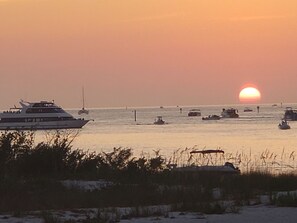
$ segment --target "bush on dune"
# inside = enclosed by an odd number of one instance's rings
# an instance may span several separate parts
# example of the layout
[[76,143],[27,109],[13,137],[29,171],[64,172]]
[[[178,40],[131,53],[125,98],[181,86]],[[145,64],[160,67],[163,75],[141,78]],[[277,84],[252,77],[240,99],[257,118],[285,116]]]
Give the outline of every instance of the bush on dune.
[[5,132],[0,135],[0,175],[5,176],[20,176],[24,177],[29,176],[71,176],[86,174],[90,176],[110,178],[119,177],[123,173],[129,172],[130,175],[137,175],[147,173],[155,173],[163,170],[165,165],[165,161],[157,152],[155,157],[148,159],[144,157],[138,158],[132,157],[132,150],[125,148],[113,148],[113,151],[108,153],[103,152],[99,153],[90,152],[72,148],[72,142],[77,134],[67,133],[58,131],[51,135],[46,142],[42,142],[35,145],[34,131],[15,131],[13,132]]
[[16,131],[18,132],[5,132],[0,135],[0,174],[3,176],[13,171],[14,171],[16,161],[20,161],[29,153],[33,146],[34,142],[34,133],[32,132],[20,132]]
[[62,135],[58,132],[53,136],[53,140],[49,140],[48,142],[41,142],[35,146],[34,136],[34,132],[14,131],[16,132],[5,132],[0,135],[0,174],[3,176],[27,176],[50,175],[72,173],[83,171],[89,171],[93,168],[96,168],[98,157],[93,154],[89,154],[79,149],[73,150],[71,145],[71,141],[68,135]]

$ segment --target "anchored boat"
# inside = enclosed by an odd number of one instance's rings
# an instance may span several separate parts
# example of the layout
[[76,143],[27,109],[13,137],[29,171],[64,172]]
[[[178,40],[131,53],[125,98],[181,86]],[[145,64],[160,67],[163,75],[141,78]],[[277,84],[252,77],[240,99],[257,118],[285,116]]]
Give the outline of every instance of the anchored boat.
[[297,121],[297,110],[292,108],[293,107],[287,107],[285,111],[284,118],[285,120],[296,121]]
[[282,123],[279,123],[278,127],[280,128],[278,129],[285,130],[286,130],[291,128],[287,121],[288,120],[284,120],[284,119],[280,122]]
[[237,112],[238,112],[237,109],[231,108],[227,109],[223,108],[221,114],[222,118],[238,118],[239,116]]
[[85,109],[85,101],[84,92],[84,88],[82,88],[82,95],[83,105],[82,109],[78,111],[79,116],[80,115],[85,114],[89,114],[89,111]]
[[239,168],[234,166],[232,162],[226,162],[222,165],[215,165],[211,164],[209,165],[215,157],[212,157],[212,155],[217,156],[217,157],[221,155],[222,156],[224,155],[224,151],[220,149],[209,149],[205,150],[194,150],[190,152],[190,155],[196,154],[201,158],[199,159],[204,160],[207,162],[204,164],[200,165],[194,164],[180,167],[174,166],[172,168],[173,171],[187,172],[208,173],[218,173],[223,174],[228,173],[235,174],[239,174],[240,172]]
[[61,129],[82,128],[89,120],[75,118],[53,102],[46,101],[34,102],[26,102],[22,100],[20,102],[21,107],[15,107],[11,109],[0,114],[0,130],[40,130],[57,129]]
[[216,115],[209,115],[201,118],[203,119],[201,120],[219,120],[222,118],[220,116]]
[[201,116],[201,112],[200,109],[192,109],[188,112],[188,116]]
[[162,116],[157,116],[157,118],[154,123],[156,125],[161,125],[165,124],[165,122],[162,118]]

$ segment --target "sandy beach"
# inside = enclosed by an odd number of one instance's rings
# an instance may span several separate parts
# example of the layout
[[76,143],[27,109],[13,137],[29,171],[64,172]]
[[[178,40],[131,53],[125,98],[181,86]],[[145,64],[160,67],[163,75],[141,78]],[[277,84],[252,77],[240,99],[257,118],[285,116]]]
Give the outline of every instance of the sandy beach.
[[239,223],[237,222],[246,223],[261,223],[266,222],[275,223],[279,223],[283,222],[290,223],[296,222],[297,212],[297,208],[287,208],[289,207],[281,208],[273,206],[261,206],[255,206],[243,207],[238,214],[206,215],[194,213],[189,213],[182,215],[179,213],[170,213],[168,218],[161,218],[157,217],[127,220],[123,220],[120,222],[127,223],[153,223],[151,222],[166,223],[180,222],[187,223]]
[[[125,223],[172,223],[176,222],[191,223],[239,223],[237,222],[246,223],[264,223],[262,222],[279,223],[283,222],[290,223],[295,223],[297,215],[297,209],[289,207],[279,207],[263,205],[257,205],[253,206],[245,206],[240,209],[239,213],[215,214],[207,215],[200,213],[169,212],[166,217],[156,217],[156,216],[141,218],[134,218],[125,220],[121,220],[118,222]],[[26,216],[20,217],[13,217],[10,215],[0,215],[0,223],[42,223],[46,222],[42,219],[33,215]],[[63,222],[70,220],[76,222],[80,222],[85,218],[78,214],[74,214],[69,211],[54,211],[52,212],[55,216],[59,216],[60,221]]]

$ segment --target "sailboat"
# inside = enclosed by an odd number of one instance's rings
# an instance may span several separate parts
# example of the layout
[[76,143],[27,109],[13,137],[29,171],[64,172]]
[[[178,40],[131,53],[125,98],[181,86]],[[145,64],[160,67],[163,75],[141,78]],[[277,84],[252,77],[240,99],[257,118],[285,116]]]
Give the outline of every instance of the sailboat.
[[78,111],[79,116],[80,115],[85,114],[89,114],[89,111],[85,109],[85,105],[84,92],[84,88],[82,88],[82,93],[83,105],[82,109]]

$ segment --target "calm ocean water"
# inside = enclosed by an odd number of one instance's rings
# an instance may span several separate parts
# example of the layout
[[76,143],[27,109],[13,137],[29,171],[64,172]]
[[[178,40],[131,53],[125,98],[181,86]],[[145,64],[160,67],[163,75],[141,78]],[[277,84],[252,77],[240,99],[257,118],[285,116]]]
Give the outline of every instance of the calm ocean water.
[[[115,147],[119,147],[132,148],[136,156],[142,153],[153,153],[153,150],[161,150],[161,154],[166,155],[170,155],[179,148],[183,149],[187,147],[201,149],[222,149],[226,152],[230,152],[261,153],[267,149],[271,152],[279,154],[284,150],[288,153],[297,150],[297,122],[290,122],[291,130],[278,130],[278,124],[283,115],[286,106],[297,107],[297,105],[289,104],[275,107],[270,104],[268,105],[260,105],[260,112],[257,113],[256,105],[248,105],[254,112],[243,112],[245,105],[231,105],[239,111],[239,119],[223,119],[215,121],[203,121],[201,117],[211,114],[220,115],[222,108],[227,108],[232,106],[209,106],[183,107],[182,114],[179,107],[150,108],[94,109],[90,109],[90,114],[83,117],[93,120],[82,129],[74,142],[74,146],[87,150],[94,151],[110,151]],[[191,108],[199,108],[203,116],[199,117],[188,117],[187,114]],[[160,115],[164,117],[162,118],[169,124],[163,125],[153,125],[155,118]],[[68,111],[78,118],[77,110]],[[136,110],[137,118],[136,123],[134,120],[134,110]]]

